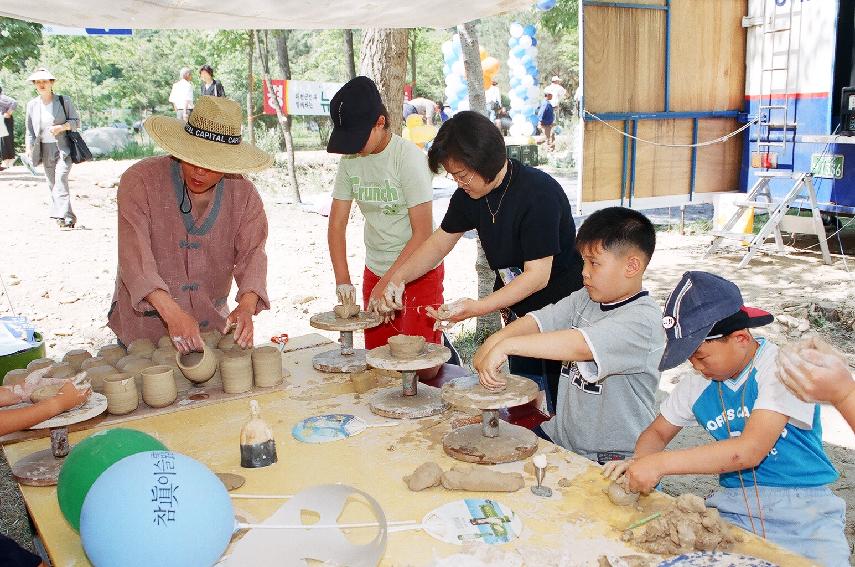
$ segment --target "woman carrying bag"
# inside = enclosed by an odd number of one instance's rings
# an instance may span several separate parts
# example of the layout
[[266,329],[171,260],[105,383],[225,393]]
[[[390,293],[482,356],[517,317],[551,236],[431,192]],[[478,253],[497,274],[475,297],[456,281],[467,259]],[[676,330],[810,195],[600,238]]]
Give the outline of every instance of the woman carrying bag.
[[33,83],[39,96],[29,101],[26,110],[26,151],[34,167],[42,163],[44,167],[52,202],[49,216],[57,221],[61,228],[74,228],[77,218],[72,209],[68,181],[69,174],[72,163],[70,142],[67,133],[79,129],[80,125],[79,115],[70,97],[54,95],[53,86],[56,79],[47,69],[39,68],[27,79]]

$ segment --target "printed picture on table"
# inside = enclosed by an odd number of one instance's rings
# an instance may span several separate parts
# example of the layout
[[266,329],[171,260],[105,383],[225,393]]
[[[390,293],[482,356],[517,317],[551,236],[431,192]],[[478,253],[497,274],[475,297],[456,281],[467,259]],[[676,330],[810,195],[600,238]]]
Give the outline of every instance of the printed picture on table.
[[324,443],[344,439],[360,433],[366,429],[366,423],[361,419],[349,414],[328,414],[306,418],[295,425],[292,430],[293,437],[299,441],[306,443]]
[[432,536],[442,541],[459,545],[470,542],[479,541],[488,544],[503,544],[518,538],[522,530],[522,521],[512,510],[496,501],[487,499],[465,499],[446,504],[429,513],[423,520],[424,529]]

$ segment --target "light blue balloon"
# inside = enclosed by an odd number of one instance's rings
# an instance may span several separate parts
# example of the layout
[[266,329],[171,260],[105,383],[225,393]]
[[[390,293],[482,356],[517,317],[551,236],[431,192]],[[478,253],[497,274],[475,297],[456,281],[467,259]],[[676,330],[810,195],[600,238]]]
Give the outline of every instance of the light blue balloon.
[[536,28],[534,25],[530,24],[525,26],[523,31],[524,35],[527,35],[532,37],[535,36],[536,32]]
[[525,48],[521,46],[517,46],[519,47],[514,48],[512,52],[513,57],[519,59],[523,58],[526,54],[527,53]]
[[443,64],[443,76],[447,76],[451,74],[451,68],[449,64],[445,64],[444,66]]
[[164,567],[209,567],[219,559],[229,543],[235,527],[234,513],[230,498],[222,482],[204,465],[184,455],[166,451],[149,451],[126,457],[108,468],[93,484],[84,501],[81,513],[80,534],[86,555],[95,567],[147,567],[153,565]]
[[513,37],[510,37],[508,41],[508,47],[511,48],[516,47],[518,44],[518,39]]
[[511,89],[513,89],[520,85],[520,79],[516,77],[512,77],[510,80],[510,85]]
[[547,11],[555,7],[557,0],[538,0],[536,3],[536,8],[541,11]]

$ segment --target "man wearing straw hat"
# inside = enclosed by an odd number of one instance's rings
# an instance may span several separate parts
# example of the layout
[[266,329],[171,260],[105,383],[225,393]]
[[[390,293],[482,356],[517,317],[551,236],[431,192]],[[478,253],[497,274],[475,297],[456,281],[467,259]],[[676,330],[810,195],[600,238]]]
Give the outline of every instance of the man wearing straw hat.
[[[151,116],[144,125],[150,137],[170,155],[149,158],[132,165],[122,176],[118,190],[118,265],[116,285],[109,316],[109,326],[125,344],[139,338],[157,339],[167,333],[181,353],[203,349],[200,331],[215,329],[222,331],[234,325],[235,341],[244,348],[253,344],[253,316],[269,307],[266,286],[267,260],[265,250],[267,219],[257,189],[241,174],[270,168],[274,158],[245,141],[241,137],[242,114],[240,104],[226,98],[202,96],[187,123],[173,117]],[[233,277],[237,284],[236,307],[230,312],[227,305]]]

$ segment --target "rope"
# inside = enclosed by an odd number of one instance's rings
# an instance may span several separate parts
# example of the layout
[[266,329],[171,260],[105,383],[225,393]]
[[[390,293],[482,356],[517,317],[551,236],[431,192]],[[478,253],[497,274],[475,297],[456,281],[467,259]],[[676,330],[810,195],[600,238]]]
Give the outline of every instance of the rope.
[[613,126],[596,115],[584,109],[585,114],[592,117],[603,124],[607,127],[624,136],[645,144],[662,147],[683,148],[692,148],[709,146],[724,142],[738,135],[755,123],[759,122],[760,116],[751,119],[746,124],[734,131],[715,139],[694,144],[673,144],[657,142],[643,139],[625,132]]
[[17,314],[12,303],[11,296],[9,293],[2,275],[0,275],[0,284],[2,284],[3,290],[9,304],[10,311],[11,311],[13,316],[17,317]]

